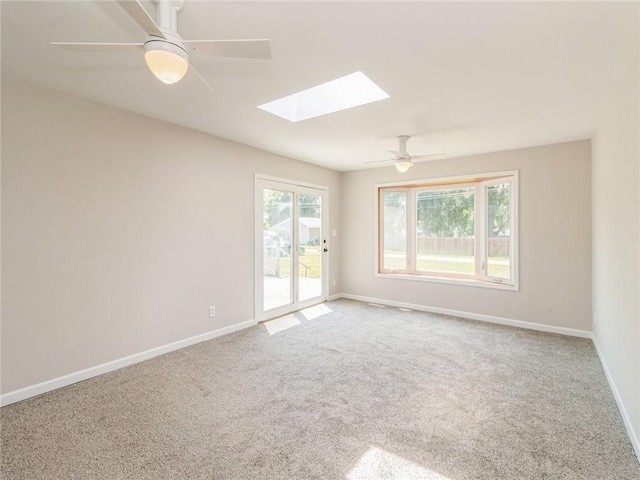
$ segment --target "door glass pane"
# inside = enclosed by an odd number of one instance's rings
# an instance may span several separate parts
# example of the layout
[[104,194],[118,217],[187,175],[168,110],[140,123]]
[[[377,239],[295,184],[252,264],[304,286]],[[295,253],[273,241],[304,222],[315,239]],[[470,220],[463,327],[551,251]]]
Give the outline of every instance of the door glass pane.
[[487,208],[487,275],[491,277],[507,279],[511,278],[510,225],[510,183],[486,186]]
[[402,192],[382,191],[383,220],[383,244],[384,248],[383,259],[383,270],[405,270],[407,266],[406,245],[407,247],[406,230],[406,208],[407,196],[406,192]]
[[292,266],[291,243],[293,239],[293,225],[292,221],[293,209],[293,193],[279,190],[263,189],[263,307],[265,311],[293,303],[292,294]]
[[298,298],[302,301],[321,296],[322,292],[322,258],[324,246],[323,242],[324,238],[322,230],[322,195],[299,194],[299,203],[298,245],[299,287]]
[[416,236],[417,270],[449,274],[474,275],[475,271],[474,206],[474,188],[465,189],[421,191],[417,193],[417,223]]

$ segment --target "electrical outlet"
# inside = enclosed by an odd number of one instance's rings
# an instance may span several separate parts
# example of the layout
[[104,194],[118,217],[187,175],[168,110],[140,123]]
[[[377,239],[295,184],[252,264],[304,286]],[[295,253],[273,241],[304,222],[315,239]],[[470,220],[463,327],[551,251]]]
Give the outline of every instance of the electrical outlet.
[[215,317],[216,313],[216,311],[215,306],[210,306],[209,317],[211,318]]
[[593,324],[596,325],[597,325],[597,314],[595,311],[593,314]]
[[335,288],[336,284],[336,279],[333,279],[332,282],[332,286],[334,286]]

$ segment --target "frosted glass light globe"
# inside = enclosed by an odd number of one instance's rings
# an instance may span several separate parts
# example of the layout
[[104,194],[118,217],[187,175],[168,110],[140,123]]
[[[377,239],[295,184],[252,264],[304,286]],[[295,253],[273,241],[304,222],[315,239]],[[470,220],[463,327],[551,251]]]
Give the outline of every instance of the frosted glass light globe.
[[[165,46],[174,47],[170,44],[166,44],[159,42],[151,42],[160,45],[155,45],[149,48],[145,44],[145,60],[152,73],[161,81],[166,84],[173,84],[181,80],[187,72],[189,64],[185,54],[180,56],[181,50],[175,46],[176,54]],[[162,48],[153,48],[157,46]]]
[[413,166],[413,163],[409,160],[397,160],[395,164],[396,169],[401,173],[404,173],[409,170],[409,168]]

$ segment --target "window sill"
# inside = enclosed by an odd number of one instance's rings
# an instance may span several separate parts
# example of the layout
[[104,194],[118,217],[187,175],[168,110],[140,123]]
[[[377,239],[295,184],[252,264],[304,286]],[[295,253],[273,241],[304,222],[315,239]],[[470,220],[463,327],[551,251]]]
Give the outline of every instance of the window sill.
[[404,273],[398,274],[380,273],[375,273],[376,277],[401,280],[406,280],[427,282],[449,284],[462,286],[486,288],[511,291],[519,291],[519,288],[517,284],[512,285],[510,284],[488,282],[476,279],[469,279],[448,277],[444,277],[410,274]]

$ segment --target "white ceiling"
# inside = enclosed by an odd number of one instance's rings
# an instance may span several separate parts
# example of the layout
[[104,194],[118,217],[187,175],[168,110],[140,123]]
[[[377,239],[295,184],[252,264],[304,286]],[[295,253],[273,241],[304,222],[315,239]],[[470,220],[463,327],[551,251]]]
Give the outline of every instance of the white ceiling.
[[[50,41],[142,42],[145,34],[116,2],[2,1],[2,73],[107,104],[223,137],[275,153],[343,171],[364,168],[363,162],[388,158],[387,150],[396,148],[395,135],[412,134],[407,150],[414,155],[445,152],[451,157],[590,138],[618,75],[638,46],[639,2],[251,2],[219,2],[189,1],[178,19],[178,32],[186,39],[270,38],[274,60],[215,59],[192,56],[191,61],[216,92],[213,97],[191,72],[178,85],[162,85],[147,69],[141,53],[74,54],[49,45]],[[390,95],[390,99],[294,124],[260,110],[256,106],[356,71],[362,71]],[[153,3],[144,4],[155,18]]]

